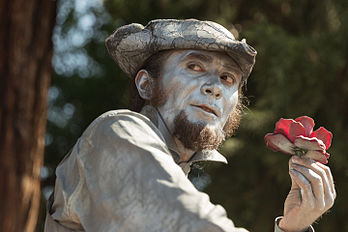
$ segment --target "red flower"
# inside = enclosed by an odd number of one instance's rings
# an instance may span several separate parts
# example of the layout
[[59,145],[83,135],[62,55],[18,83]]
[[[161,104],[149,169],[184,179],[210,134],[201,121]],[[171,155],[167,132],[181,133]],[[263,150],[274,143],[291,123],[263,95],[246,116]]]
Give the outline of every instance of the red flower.
[[294,120],[292,119],[285,119],[281,118],[276,124],[275,132],[266,134],[264,138],[266,143],[267,147],[274,151],[280,151],[288,154],[301,156],[305,156],[318,161],[322,163],[326,164],[330,155],[326,151],[331,145],[331,141],[333,136],[331,132],[322,127],[313,132],[314,123],[313,119],[307,116],[303,116]]

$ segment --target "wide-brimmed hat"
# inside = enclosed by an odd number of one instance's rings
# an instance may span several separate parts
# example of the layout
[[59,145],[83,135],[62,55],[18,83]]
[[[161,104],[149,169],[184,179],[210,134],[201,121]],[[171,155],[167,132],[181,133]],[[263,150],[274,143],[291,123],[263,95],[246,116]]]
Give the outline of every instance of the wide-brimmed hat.
[[246,43],[245,39],[238,41],[234,37],[228,30],[219,24],[209,21],[202,21],[194,19],[181,20],[169,19],[160,19],[150,21],[145,27],[140,24],[134,23],[120,27],[110,36],[106,40],[106,46],[109,53],[122,70],[130,77],[134,78],[137,73],[142,67],[148,58],[160,51],[174,49],[193,49],[224,52],[234,59],[242,70],[244,80],[248,77],[255,63],[256,50]]

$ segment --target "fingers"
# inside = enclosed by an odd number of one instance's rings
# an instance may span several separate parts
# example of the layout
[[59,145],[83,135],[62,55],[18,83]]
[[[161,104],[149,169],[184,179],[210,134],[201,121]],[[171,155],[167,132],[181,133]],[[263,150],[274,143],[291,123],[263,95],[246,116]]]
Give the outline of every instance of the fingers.
[[328,208],[327,209],[331,208],[333,204],[336,197],[336,190],[335,190],[333,178],[329,167],[318,162],[316,162],[315,165],[319,167],[325,174],[324,176],[327,178],[327,185],[326,190],[327,188],[327,192],[325,195]]
[[313,193],[316,203],[316,208],[320,211],[325,211],[332,207],[334,200],[336,196],[336,192],[334,188],[333,179],[330,168],[318,162],[316,162],[310,159],[305,159],[297,157],[292,157],[290,163],[289,161],[289,166],[302,174],[307,180],[311,185],[311,189]]
[[314,197],[312,188],[311,184],[305,176],[300,172],[294,169],[290,169],[290,171],[289,172],[292,178],[300,188],[302,201],[301,200],[302,207],[309,208],[313,208],[315,204],[315,197]]
[[309,191],[311,191],[312,197],[315,198],[311,201],[315,201],[316,204],[319,210],[324,210],[325,206],[325,193],[323,181],[320,175],[308,168],[297,164],[293,164],[292,166],[294,170],[295,170],[300,173],[304,176],[305,182],[303,182],[306,188],[303,188],[304,192]]
[[325,171],[326,175],[328,178],[329,183],[330,191],[333,195],[335,198],[336,196],[336,191],[334,185],[333,177],[331,171],[329,167],[319,162],[317,162],[316,165],[317,165],[323,169]]

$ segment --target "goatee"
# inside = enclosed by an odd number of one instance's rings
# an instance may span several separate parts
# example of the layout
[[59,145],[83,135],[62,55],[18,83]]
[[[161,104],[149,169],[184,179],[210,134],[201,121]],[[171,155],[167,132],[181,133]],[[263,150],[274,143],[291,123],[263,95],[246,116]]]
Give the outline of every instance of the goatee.
[[198,122],[194,123],[189,121],[187,116],[183,110],[174,118],[174,129],[173,134],[184,146],[184,147],[194,151],[198,151],[206,149],[211,150],[216,149],[225,139],[225,133],[222,129],[217,129],[213,130],[203,122]]

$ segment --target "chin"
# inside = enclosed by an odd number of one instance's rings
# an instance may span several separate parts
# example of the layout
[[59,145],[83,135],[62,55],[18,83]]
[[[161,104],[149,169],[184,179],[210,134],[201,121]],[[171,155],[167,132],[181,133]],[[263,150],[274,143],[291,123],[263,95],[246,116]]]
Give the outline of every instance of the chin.
[[204,149],[216,149],[221,143],[225,138],[225,133],[217,123],[215,119],[215,121],[199,118],[201,117],[192,117],[197,116],[196,114],[192,115],[188,115],[186,112],[182,111],[174,118],[174,126],[173,135],[177,137],[183,144],[186,148],[197,151]]

